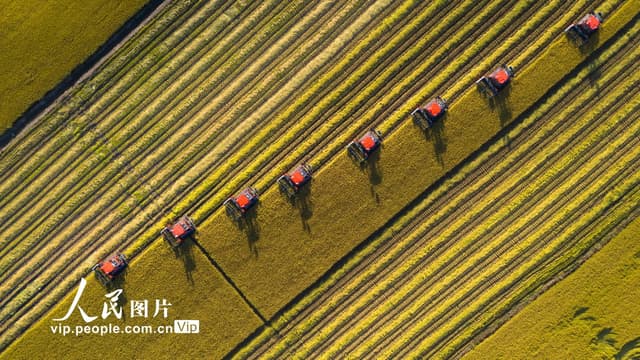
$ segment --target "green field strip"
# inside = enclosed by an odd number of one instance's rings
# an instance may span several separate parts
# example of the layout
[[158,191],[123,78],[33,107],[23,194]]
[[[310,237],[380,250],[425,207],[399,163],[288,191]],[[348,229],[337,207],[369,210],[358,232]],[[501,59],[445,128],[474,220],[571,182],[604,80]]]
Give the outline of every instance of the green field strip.
[[[168,318],[164,319],[161,315],[154,319],[149,315],[149,319],[127,318],[129,311],[128,304],[123,308],[126,318],[122,321],[110,317],[107,322],[120,325],[173,325],[174,319],[191,319],[200,320],[200,333],[184,335],[133,334],[91,335],[79,337],[68,335],[64,337],[52,334],[48,326],[58,325],[51,319],[63,317],[70,305],[75,291],[53,307],[51,311],[0,355],[4,359],[29,359],[36,353],[46,352],[55,356],[74,358],[98,357],[118,349],[119,355],[128,358],[151,357],[164,358],[169,350],[184,357],[198,358],[205,354],[209,357],[220,358],[241,339],[262,323],[244,303],[219,272],[213,269],[206,258],[192,245],[185,249],[185,253],[177,256],[161,242],[148,247],[144,254],[133,261],[121,286],[127,299],[149,299],[152,313],[154,299],[166,298],[171,304]],[[99,314],[106,291],[91,275],[80,304],[91,315]],[[76,311],[65,324],[84,325],[84,322]],[[98,319],[95,324],[106,323]]]
[[[476,149],[501,127],[499,115],[489,110],[481,97],[471,91],[451,107],[445,126],[449,143],[444,158],[445,170],[432,158],[425,158],[424,153],[430,153],[430,144],[423,145],[424,141],[411,124],[403,125],[387,140],[381,153],[379,165],[384,181],[374,186],[369,185],[366,174],[361,174],[346,156],[339,156],[322,169],[312,185],[310,200],[313,205],[313,217],[306,220],[311,232],[307,233],[300,224],[299,214],[294,208],[285,213],[280,208],[291,208],[275,191],[266,192],[258,212],[259,238],[253,245],[258,252],[257,258],[248,250],[246,234],[239,230],[221,213],[216,213],[201,231],[202,243],[214,257],[264,313],[272,314],[307,286],[292,288],[291,283],[310,284],[342,256],[328,254],[322,249],[331,248],[333,254],[345,254],[399,209],[398,205],[407,202],[455,164],[468,155],[463,149]],[[562,77],[560,73],[541,79],[535,72],[544,72],[538,67],[545,63],[547,58],[556,58],[555,51],[568,52],[574,56],[563,56],[554,66],[567,72],[579,63],[582,57],[564,37],[555,42],[529,67],[524,69],[513,84],[510,97],[512,103],[512,119],[526,108],[525,104],[514,101],[522,92],[540,94]],[[600,40],[605,41],[637,13],[632,2],[627,2],[610,17],[608,25],[615,24],[619,27],[603,27]],[[358,219],[358,226],[343,216],[343,211]],[[283,233],[287,239],[296,239],[292,249],[291,241],[281,241]],[[270,274],[269,282],[256,274]],[[410,182],[402,174],[414,173]],[[377,194],[378,202],[372,196],[372,191]],[[317,224],[322,230],[314,231]],[[484,119],[481,123],[474,119]]]
[[[551,358],[596,358],[601,357],[621,359],[632,359],[632,345],[640,330],[635,309],[640,289],[636,286],[640,278],[640,273],[638,264],[640,220],[636,219],[579,267],[576,271],[535,299],[487,339],[468,353],[464,358],[469,359],[501,358],[520,359],[538,358],[544,356]],[[601,334],[609,334],[602,338]]]
[[[385,285],[377,281],[375,285],[371,287],[371,298],[375,299],[376,297],[382,295],[374,289]],[[345,314],[352,314],[349,316],[354,316],[355,314],[359,314],[361,310],[353,309],[344,311]],[[373,323],[373,322],[377,320],[373,317],[373,313],[367,312],[368,316],[366,321]],[[450,254],[455,255],[463,252],[454,248],[450,250]],[[322,333],[332,331],[326,326],[319,332]],[[345,329],[344,325],[336,324],[334,329]],[[430,271],[424,270],[420,270],[426,273],[436,273],[439,271],[435,269]],[[410,262],[415,262],[415,260],[408,261],[406,259],[403,267],[409,266]],[[359,328],[367,329],[370,323],[365,323]],[[475,237],[468,242],[475,242],[480,240]],[[361,303],[366,303],[370,301],[363,297]],[[510,212],[514,210],[508,208],[503,210],[503,212]],[[482,207],[487,207],[482,204],[474,204],[475,206]],[[375,336],[384,336],[384,333],[376,333]],[[429,244],[431,248],[439,246],[436,244]],[[397,274],[402,275],[405,271],[398,271]],[[529,217],[535,218],[535,215],[531,214],[528,214]],[[488,198],[492,199],[494,197],[488,194]],[[428,247],[420,251],[428,251]],[[517,229],[514,229],[512,234],[516,233]],[[442,262],[448,262],[451,260],[442,260]],[[398,299],[402,299],[404,297],[399,295]],[[446,237],[446,235],[442,233],[441,237]],[[321,340],[317,340],[317,344],[321,342]],[[390,304],[390,306],[394,306],[397,304]],[[317,339],[318,335],[316,333],[316,338],[313,340]],[[460,270],[462,274],[465,271]],[[401,318],[396,318],[393,320],[397,320]],[[455,257],[449,258],[451,259],[456,258]],[[516,202],[520,204],[520,201]],[[520,221],[526,221],[525,219]],[[476,233],[475,236],[479,236]],[[501,235],[502,237],[507,235]],[[410,312],[411,315],[414,312]]]

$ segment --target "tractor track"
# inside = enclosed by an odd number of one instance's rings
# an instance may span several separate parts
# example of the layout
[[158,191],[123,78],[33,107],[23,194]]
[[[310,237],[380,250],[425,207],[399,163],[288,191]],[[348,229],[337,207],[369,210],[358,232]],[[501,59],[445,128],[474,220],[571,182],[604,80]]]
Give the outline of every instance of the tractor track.
[[[301,313],[297,314],[287,325],[286,329],[291,329],[303,320],[306,314],[310,313],[316,308],[318,304],[334,295],[336,290],[340,288],[351,278],[355,276],[354,273],[360,273],[378,257],[375,254],[379,254],[387,251],[394,244],[390,241],[376,249],[374,254],[368,255],[368,257],[358,264],[350,271],[350,275],[342,278],[314,302],[315,306],[313,304],[304,309]],[[486,172],[485,167],[490,167],[499,161],[503,155],[498,154],[498,156],[492,156],[493,162],[480,165],[477,170],[465,178],[460,184],[455,185],[459,188],[465,188],[471,183],[482,176]],[[439,208],[450,202],[459,193],[446,192],[444,196],[434,201],[432,208]],[[396,237],[397,238],[412,232],[421,222],[416,219],[409,225],[404,227]],[[519,139],[526,140],[526,135],[541,127],[541,122],[537,122],[536,126],[528,128],[523,136],[518,136],[511,141],[512,146],[519,144]],[[559,112],[561,107],[555,106],[551,114],[546,115],[548,119],[555,113]],[[576,96],[579,92],[577,89],[573,91],[574,95],[569,99],[565,97],[564,101],[568,102]],[[557,130],[570,125],[567,121],[558,125]],[[542,148],[550,140],[548,139],[537,145]],[[472,199],[466,198],[462,201],[467,204],[472,203]],[[451,214],[447,214],[446,219],[456,218]],[[268,341],[263,347],[267,347],[274,341]],[[509,150],[506,146],[501,152],[506,152]],[[282,336],[283,328],[278,332]],[[476,193],[471,195],[476,196],[480,196],[480,194]],[[492,182],[497,181],[494,176]],[[442,227],[447,226],[444,223]],[[352,296],[353,299],[358,296]],[[606,63],[611,65],[611,62]],[[430,212],[427,209],[426,213]]]
[[[503,308],[498,311],[490,327],[474,331],[473,335],[460,344],[450,357],[458,358],[469,351],[469,346],[474,342],[480,341],[486,338],[492,331],[491,329],[502,325],[512,316],[513,312],[530,302],[551,286],[561,280],[574,271],[592,255],[594,251],[600,246],[607,243],[612,237],[624,229],[633,220],[640,216],[640,207],[630,211],[626,217],[619,217],[615,223],[611,223],[608,229],[608,234],[597,237],[589,248],[581,252],[571,264],[567,264],[558,274],[549,279],[545,279],[542,283],[530,289],[525,290],[516,301],[516,305],[510,308]],[[597,222],[591,222],[580,232],[588,234],[597,224]],[[613,205],[612,209],[607,209],[608,215],[622,205],[622,202],[618,202]],[[640,191],[637,187],[624,196],[630,198]],[[550,266],[558,257],[547,259],[543,266]],[[578,233],[577,237],[582,236]]]
[[[480,309],[475,311],[465,318],[465,322],[475,319],[480,313],[479,311],[492,305],[501,300],[504,300],[507,295],[514,291],[512,288],[525,278],[535,275],[537,268],[532,268],[520,276],[517,281],[506,284],[507,289],[502,291],[489,301],[481,305]],[[547,237],[546,242],[536,243],[526,250],[528,252],[518,256],[523,258],[509,264],[499,271],[500,276],[508,275],[508,272],[514,270],[528,260],[530,260],[536,255],[535,251],[540,249],[550,241]],[[538,262],[541,268],[548,266],[561,259],[564,250],[569,250],[577,241],[567,241],[561,245],[553,252],[545,256],[545,258]],[[463,298],[455,305],[457,309],[469,303],[472,299],[473,295],[483,291],[496,284],[501,279],[499,279],[483,283]],[[447,337],[438,339],[433,349],[424,349],[430,352],[439,350],[444,341],[448,340],[456,332],[452,331]],[[591,228],[597,224],[597,221],[591,221],[582,227],[576,236],[579,240],[581,234],[588,233]],[[627,176],[633,173],[633,167],[625,169],[625,172],[614,180],[617,186],[624,180],[620,176]],[[593,205],[597,205],[598,200],[602,200],[602,195],[597,195],[583,203],[586,206]],[[636,182],[635,186],[626,192],[625,195],[639,191],[638,183]],[[567,221],[568,222],[573,220],[579,216],[579,210],[576,210]],[[622,201],[618,201],[610,207],[615,208],[623,204]],[[637,166],[640,159],[639,155],[631,162]],[[440,315],[437,321],[441,323],[445,320],[444,315]],[[548,236],[552,237],[557,230],[550,230]],[[418,336],[412,339],[412,343],[422,338]],[[428,327],[431,328],[439,324],[436,322]],[[605,190],[610,190],[614,187],[607,186]],[[616,221],[622,221],[625,219],[621,218]],[[638,145],[637,140],[633,146]],[[460,325],[453,329],[459,329]]]
[[[413,289],[413,295],[403,298],[391,312],[384,315],[391,317],[406,309],[406,306],[410,306],[423,288],[428,288],[439,280],[437,277],[433,278],[433,282],[427,282],[428,277],[423,279],[420,287]],[[426,262],[431,262],[427,259],[422,259],[411,271],[403,273],[403,278],[389,286],[394,289],[398,289],[419,272]],[[367,304],[365,308],[359,308],[354,317],[349,320],[352,323],[356,323],[364,317],[370,314],[369,310],[376,307],[387,299],[384,297],[379,297],[372,302]],[[454,269],[456,265],[463,261],[469,256],[474,253],[468,247],[461,251],[466,255],[446,264],[442,267],[431,273],[440,275]],[[472,229],[464,233],[458,234],[444,244],[438,247],[443,253],[450,248],[451,244],[456,243],[462,236],[467,235],[475,229],[480,222],[478,221],[474,224],[466,224],[466,227]],[[477,250],[481,249],[480,244],[494,236],[500,233],[499,228],[495,226],[490,232],[482,235],[482,237],[470,245],[475,246]],[[501,222],[507,224],[518,218],[523,210],[523,207],[514,212],[509,213],[509,217]],[[544,191],[539,191],[535,197],[526,203],[533,208],[542,200]],[[348,324],[343,323],[339,330],[332,337],[338,338],[352,327]],[[462,276],[465,278],[469,278],[482,268],[482,264],[479,265]],[[546,186],[553,188],[559,183],[565,179],[561,177],[557,177]],[[401,255],[397,261],[396,266],[402,263],[402,260],[410,256],[414,252],[410,251]],[[321,344],[317,352],[319,352],[331,343],[331,337]],[[448,287],[442,297],[446,297],[446,294],[454,292],[457,288],[453,287]],[[378,326],[373,326],[367,329],[366,334],[376,330]],[[381,326],[384,322],[384,318],[377,324]],[[438,254],[433,253],[433,259],[437,258]],[[487,209],[484,214],[489,214],[491,210]],[[566,175],[570,176],[572,171],[567,171]],[[393,269],[393,264],[387,267],[387,269]],[[392,272],[388,270],[384,272],[385,275]],[[486,257],[491,258],[495,254],[491,254]],[[578,167],[576,162],[571,167]],[[588,160],[585,155],[584,163]],[[376,279],[376,283],[383,278]]]
[[[571,245],[575,245],[575,243],[567,242],[554,253],[550,255],[540,263],[540,268],[550,266],[556,262],[562,260],[562,254],[563,250],[569,250]],[[496,304],[519,289],[513,289],[519,282],[513,282],[506,285],[506,289],[503,290],[487,303],[483,304],[481,308],[486,308]],[[451,338],[454,333],[445,338],[438,340],[433,349],[430,349],[430,352],[434,351],[438,351],[442,348],[443,342]],[[577,238],[583,233],[587,235],[589,230],[596,226],[598,222],[590,222],[578,233]],[[537,274],[534,269],[528,273],[526,273],[517,280],[521,281]],[[529,292],[534,291],[539,287],[543,285],[545,281],[552,281],[554,277],[543,280],[541,284],[535,284]],[[475,312],[470,315],[470,319],[465,319],[465,321],[471,321],[476,319],[481,313]],[[624,194],[628,197],[639,190],[636,183],[635,188]],[[612,208],[615,209],[623,204],[623,202],[618,202],[612,205]],[[616,220],[616,222],[623,222],[627,217],[621,217]],[[635,216],[634,212],[624,213],[629,216]],[[464,346],[464,344],[458,345],[456,350]],[[473,340],[475,338],[471,337],[466,342]],[[458,325],[454,330],[460,329]],[[571,266],[568,263],[565,267]],[[638,162],[636,158],[636,167]],[[524,261],[530,259],[522,259]],[[416,340],[420,340],[419,336]],[[494,285],[494,282],[489,283]]]

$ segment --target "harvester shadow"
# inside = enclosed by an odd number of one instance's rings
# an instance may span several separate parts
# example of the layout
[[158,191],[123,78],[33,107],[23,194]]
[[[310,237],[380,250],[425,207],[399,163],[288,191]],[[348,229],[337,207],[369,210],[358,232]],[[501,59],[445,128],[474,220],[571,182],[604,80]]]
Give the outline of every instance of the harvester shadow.
[[380,156],[380,151],[375,151],[377,152],[372,153],[364,164],[361,165],[361,168],[367,173],[371,187],[370,188],[372,196],[375,199],[376,203],[380,203],[380,198],[378,193],[375,187],[381,183],[382,183],[383,178],[381,170],[379,166]]
[[597,30],[596,32],[592,34],[588,40],[582,43],[577,43],[576,45],[580,52],[584,55],[588,55],[599,47],[599,33]]
[[598,343],[606,343],[610,345],[615,345],[615,340],[609,335],[615,335],[615,334],[612,327],[606,327],[599,331],[595,338],[591,342]]
[[589,310],[589,307],[580,307],[574,312],[573,317],[574,319],[581,315],[585,313]]
[[[489,99],[489,104],[492,110],[497,112],[499,117],[500,125],[501,128],[505,128],[512,119],[513,115],[509,101],[509,97],[511,92],[511,84],[501,90],[499,93]],[[503,139],[508,148],[510,148],[511,141],[507,133]]]
[[194,239],[191,237],[189,237],[179,246],[173,248],[174,255],[177,259],[181,260],[184,266],[185,272],[186,277],[190,284],[194,284],[192,273],[195,270],[196,266],[193,253]]
[[638,337],[624,344],[620,349],[618,353],[614,357],[616,360],[632,358],[637,358],[635,357],[630,357],[633,356],[638,352],[640,352],[640,337]]
[[313,204],[311,201],[311,184],[307,184],[307,186],[302,187],[294,197],[288,198],[290,204],[298,210],[304,231],[310,234],[311,230],[308,220],[312,217],[313,213]]
[[238,227],[246,234],[247,240],[250,252],[256,257],[258,257],[258,252],[256,243],[259,239],[259,225],[257,221],[257,209],[254,207],[247,212],[244,217],[241,217],[237,222]]
[[444,167],[444,158],[443,156],[447,149],[447,140],[445,135],[445,131],[444,122],[446,119],[446,113],[442,118],[435,122],[427,129],[423,130],[421,129],[427,141],[432,143],[435,156],[437,161],[440,165]]
[[596,64],[595,62],[591,61],[590,61],[587,68],[588,68],[589,72],[587,76],[588,81],[589,81],[591,86],[595,88],[597,93],[599,94],[600,92],[600,85],[598,81],[602,76],[602,74],[601,67]]
[[[127,271],[129,270],[126,268],[107,284],[105,285],[106,291],[106,295],[120,289],[123,291],[118,295],[117,304],[120,309],[125,309],[128,302],[125,289]],[[122,311],[122,320],[126,320],[126,311]],[[109,301],[106,297],[102,299],[108,303]]]

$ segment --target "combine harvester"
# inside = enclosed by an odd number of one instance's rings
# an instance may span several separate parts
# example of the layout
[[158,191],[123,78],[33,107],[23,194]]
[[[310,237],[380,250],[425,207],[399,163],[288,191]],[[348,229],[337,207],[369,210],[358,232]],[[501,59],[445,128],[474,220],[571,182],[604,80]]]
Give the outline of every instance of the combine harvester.
[[186,216],[184,216],[173,224],[165,227],[160,233],[169,244],[174,248],[176,248],[183,244],[186,239],[196,231],[194,223],[192,219]]
[[278,178],[277,182],[282,193],[286,195],[290,199],[294,198],[296,194],[300,191],[302,187],[311,181],[312,177],[311,178],[312,168],[308,164],[302,163],[292,172],[288,174],[285,174]]
[[228,215],[235,221],[237,221],[246,216],[246,215],[258,202],[258,193],[256,189],[252,187],[248,187],[237,195],[226,200],[223,205],[225,206]]
[[475,82],[478,85],[480,92],[486,96],[491,97],[495,96],[508,85],[511,79],[514,75],[514,71],[512,67],[505,64],[503,64],[496,69],[490,74],[488,76],[484,76]]
[[590,38],[600,27],[603,21],[602,13],[596,12],[591,12],[583,17],[578,23],[574,23],[567,27],[564,32],[575,42],[581,45],[585,44]]
[[116,276],[124,271],[128,265],[126,257],[118,252],[113,254],[103,261],[93,266],[92,269],[98,279],[104,286],[108,286],[111,282]]
[[443,117],[445,113],[448,109],[448,105],[444,99],[438,96],[430,101],[426,106],[415,109],[411,114],[413,117],[415,123],[424,131],[433,126],[436,121]]
[[372,129],[363,135],[360,139],[350,142],[347,147],[348,154],[356,161],[360,164],[363,164],[381,145],[382,137],[379,131]]

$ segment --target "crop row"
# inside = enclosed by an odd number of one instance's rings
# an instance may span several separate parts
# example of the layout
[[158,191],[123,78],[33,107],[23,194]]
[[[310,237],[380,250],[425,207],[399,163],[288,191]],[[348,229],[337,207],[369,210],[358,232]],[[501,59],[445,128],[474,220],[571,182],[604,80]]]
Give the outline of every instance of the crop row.
[[[366,298],[359,298],[354,307],[342,311],[340,318],[347,318],[351,316],[359,316],[356,314],[366,314],[362,322],[356,327],[352,324],[348,325],[342,321],[337,323],[335,327],[325,325],[314,335],[313,344],[317,344],[326,343],[327,339],[321,335],[327,334],[340,329],[350,332],[353,336],[357,335],[357,331],[362,331],[369,330],[375,321],[378,321],[375,316],[377,312],[369,310],[365,310],[364,306],[367,306],[370,301],[378,299],[388,301],[385,307],[379,308],[379,313],[383,314],[399,307],[397,303],[417,289],[411,284],[406,284],[398,290],[398,284],[393,285],[397,290],[391,294],[390,299],[383,293],[375,289],[380,289],[384,286],[389,286],[389,283],[381,282],[378,280],[372,288],[368,289]],[[413,283],[425,281],[425,276],[432,274],[438,274],[434,276],[441,276],[442,272],[442,266],[447,263],[459,257],[461,253],[468,254],[463,248],[453,248],[448,251],[450,257],[440,260],[440,262],[433,264],[434,268],[431,267],[425,268],[423,262],[420,268],[420,275],[416,275],[413,279]],[[520,218],[521,223],[525,223],[539,217],[541,213],[548,214],[548,212],[542,210],[548,210],[548,204],[558,204],[554,201],[558,200],[552,194],[547,194],[547,206],[541,206],[539,211],[532,212],[526,217]],[[483,269],[483,264],[472,263],[466,267],[455,267],[449,279],[454,279],[462,276],[467,273],[472,269]],[[427,287],[429,290],[425,292],[420,292],[420,299],[429,299],[425,294],[434,293],[440,289],[441,292],[449,286],[442,279],[432,287]],[[504,242],[509,242],[517,232],[515,230],[522,230],[517,228],[513,230],[495,237],[491,242],[500,244]],[[394,322],[404,318],[414,318],[416,315],[415,311],[405,309],[399,313],[403,315],[394,318]],[[404,276],[407,269],[414,264],[409,261],[405,261],[401,269],[393,272],[399,276]],[[583,168],[584,170],[573,176],[578,180],[581,180],[583,174],[592,172],[592,170],[598,168],[596,165]],[[485,241],[491,239],[491,237],[484,236],[484,240],[473,237],[470,239],[468,244],[479,242],[485,246]],[[370,337],[369,340],[373,341],[389,335],[383,331],[375,332],[375,337]],[[601,154],[602,158],[609,158],[604,155],[611,155],[616,148],[612,147],[610,151]],[[529,203],[527,196],[532,196],[525,191],[521,196],[526,197],[521,201]],[[492,251],[480,251],[476,257],[486,254],[493,255]],[[565,161],[565,166],[572,163],[574,157],[568,157]],[[505,219],[496,218],[493,223],[493,226]],[[443,294],[441,299],[453,299],[452,296],[447,297]],[[569,183],[568,187],[564,189],[575,187],[574,183]],[[535,191],[540,187],[538,186],[532,186],[531,189]],[[417,256],[412,258],[419,262],[420,257]],[[447,234],[441,234],[442,238],[446,238]],[[605,180],[601,179],[603,184],[608,184]],[[512,211],[512,209],[507,208],[503,211]],[[547,181],[555,174],[551,173]],[[443,305],[443,308],[447,309],[452,308]],[[471,286],[463,281],[461,282],[467,286]],[[527,239],[536,239],[531,236]],[[550,226],[555,227],[555,222]],[[560,195],[562,191],[557,190]],[[520,202],[513,202],[520,205]],[[479,281],[485,278],[478,278]],[[418,302],[413,306],[418,306]],[[594,193],[600,193],[600,190]],[[518,250],[515,247],[513,251]],[[635,135],[635,132],[630,133]],[[392,300],[395,299],[396,303]],[[479,204],[479,206],[485,204]],[[427,249],[422,251],[428,251]],[[435,312],[429,312],[433,314]],[[304,347],[301,349],[304,351]],[[433,246],[436,247],[435,243]]]
[[[97,235],[96,236],[100,234],[100,231],[98,230],[107,230],[104,228],[100,229],[97,229],[95,234],[93,235]],[[122,188],[126,189],[126,185],[128,184],[123,184],[123,187]],[[139,226],[142,224],[137,223],[135,224],[133,224]],[[96,209],[99,210],[100,210],[100,208]]]
[[[77,209],[84,201],[81,195],[89,195],[96,191],[99,185],[89,186],[85,183],[78,183],[72,179],[73,180],[68,182],[74,186],[73,190],[78,190],[74,192],[67,189],[62,194],[68,193],[73,194],[75,199],[80,199],[75,202],[67,203],[69,209],[77,211]],[[110,163],[106,162],[104,163],[110,165],[111,172],[107,171],[102,171],[96,179],[95,174],[90,173],[85,175],[86,180],[91,180],[95,184],[103,184],[108,179],[112,179],[116,171],[122,171],[122,163],[120,158],[115,161]],[[22,235],[28,235],[30,234],[16,225],[15,231],[20,233]],[[57,197],[53,194],[48,194],[53,202]],[[31,221],[32,229],[39,225],[37,221],[35,223]],[[43,228],[40,233],[42,235],[46,235],[47,228]],[[39,237],[37,236],[32,238],[35,243],[39,242]],[[45,219],[47,218],[46,214],[41,214],[41,218]],[[117,187],[111,190],[122,190]],[[48,210],[55,206],[48,206]],[[58,213],[60,213],[60,208],[57,207]],[[32,215],[30,218],[34,218]]]
[[[107,110],[107,106],[115,100],[124,99],[115,89],[126,89],[128,86],[121,86],[123,73],[122,68],[131,63],[138,64],[133,71],[142,76],[147,71],[152,70],[152,65],[162,65],[163,54],[156,50],[150,55],[151,50],[160,45],[178,51],[180,42],[186,39],[177,37],[169,37],[164,44],[159,42],[171,33],[188,18],[193,15],[193,11],[185,12],[189,4],[185,2],[169,8],[168,14],[162,14],[122,48],[120,52],[104,65],[95,75],[80,86],[76,87],[77,91],[70,97],[61,102],[60,108],[52,112],[34,126],[20,141],[12,142],[13,147],[4,151],[2,164],[3,176],[13,175],[18,172],[15,166],[38,165],[34,158],[47,159],[46,154],[35,155],[36,151],[42,153],[41,145],[51,140],[56,140],[62,130],[66,130],[70,127],[74,127],[77,133],[88,123],[74,116],[96,116]],[[190,21],[186,26],[189,30],[180,34],[190,33],[198,26],[197,22]],[[54,144],[58,145],[65,144],[62,140],[72,138],[74,134],[70,133],[62,139]],[[32,157],[34,163],[26,163],[19,160]],[[93,101],[100,101],[101,106],[96,106]],[[80,94],[84,92],[88,93],[86,97]],[[3,178],[2,184],[6,183],[7,179]]]
[[[385,262],[384,266],[381,266],[380,269],[382,269],[386,268],[387,264]],[[305,333],[313,333],[310,331],[304,330]],[[449,206],[456,206],[455,203],[456,205],[455,201],[454,203]],[[583,71],[583,80],[585,75]],[[508,161],[507,163],[506,161],[505,164],[509,165]],[[373,270],[371,271],[376,272],[376,270]],[[381,264],[383,263],[381,262],[380,262]],[[490,176],[489,179],[491,178]],[[369,280],[370,282],[370,279]]]
[[[85,147],[96,153],[96,162],[87,166],[81,182],[74,178],[65,183],[70,185],[58,194],[70,193],[74,196],[54,198],[42,208],[31,206],[31,212],[19,213],[15,217],[48,219],[47,228],[33,223],[25,232],[32,231],[38,240],[28,244],[28,251],[45,249],[47,253],[58,248],[57,241],[49,243],[46,247],[30,247],[36,243],[42,243],[51,229],[65,227],[63,231],[55,235],[55,239],[88,239],[107,238],[111,244],[126,243],[143,229],[149,230],[137,240],[146,243],[155,237],[156,230],[148,227],[149,223],[158,220],[157,215],[172,204],[166,197],[176,198],[187,189],[191,180],[211,167],[211,163],[199,165],[198,171],[181,177],[180,168],[173,164],[191,161],[194,165],[199,157],[191,157],[194,151],[204,155],[198,147],[215,141],[218,137],[198,137],[194,138],[196,145],[179,153],[181,138],[186,138],[201,126],[206,126],[208,117],[220,109],[208,104],[207,110],[194,110],[202,95],[185,98],[187,108],[182,113],[177,110],[162,112],[169,107],[173,99],[158,103],[157,113],[153,109],[148,118],[134,117],[135,121],[125,125],[124,130],[114,129],[112,134],[99,129],[92,130],[94,137],[89,139]],[[63,248],[68,254],[57,259],[61,263],[69,264],[74,258],[73,253],[86,253],[89,248],[81,242],[71,241]],[[199,133],[216,132],[215,129],[224,127],[225,123],[199,129]],[[259,144],[274,136],[266,132],[264,137],[253,137],[253,141]],[[222,196],[228,195],[235,185],[225,182],[225,192],[216,192]],[[65,202],[66,213],[48,211]],[[233,91],[226,89],[225,83],[212,82],[210,86],[223,87],[227,94],[232,95]],[[221,153],[229,149],[222,143],[220,147],[207,152]],[[221,96],[216,104],[230,103],[232,98]],[[43,261],[32,261],[30,269],[43,267]],[[14,273],[12,279],[20,279],[29,272],[26,268],[23,273]],[[140,149],[155,148],[153,157],[143,156],[149,154]],[[154,135],[145,130],[156,128],[165,130]],[[178,122],[183,119],[191,118],[190,113],[199,121]],[[50,189],[55,187],[43,178],[42,184]],[[129,139],[133,133],[147,134],[139,138]],[[282,147],[272,151],[282,151],[290,145],[291,139]],[[180,203],[191,208],[190,198]],[[14,239],[23,232],[21,228],[14,233]],[[90,249],[98,249],[98,243],[92,242]],[[122,178],[116,175],[128,171],[128,176]],[[234,83],[238,86],[251,84],[241,81]],[[174,190],[165,196],[165,187]],[[98,217],[83,214],[105,213]],[[179,208],[167,218],[183,211]],[[243,156],[250,157],[253,151],[247,151]],[[244,169],[250,171],[259,169],[249,166]],[[229,166],[226,174],[235,174]],[[215,180],[219,184],[223,183],[222,177]],[[202,193],[191,192],[197,198]],[[104,199],[95,203],[89,199]],[[119,151],[119,149],[131,149],[135,151]],[[143,96],[135,101],[146,101]],[[32,289],[37,289],[37,283],[33,283]],[[207,91],[200,88],[200,95]],[[159,190],[155,184],[163,184]],[[113,214],[114,207],[120,212]],[[158,119],[157,123],[147,120]],[[164,157],[172,160],[163,162]],[[274,157],[273,153],[264,158]],[[46,264],[54,264],[53,259]],[[283,167],[291,164],[284,162]],[[132,164],[138,158],[140,162]],[[415,27],[423,24],[416,23]]]
[[[380,299],[386,299],[381,292],[376,293],[376,289],[383,289],[383,286],[392,286],[396,288],[400,285],[396,283],[392,285],[387,282],[382,282],[378,279],[375,284],[371,289],[367,289],[367,298],[360,297],[353,306],[365,312],[353,311],[354,308],[343,310],[342,314],[354,314],[350,316],[358,316],[355,314],[367,314],[366,320],[359,329],[368,329],[371,324],[369,322],[375,319],[370,311],[365,311],[363,306],[368,306],[370,301],[374,301]],[[479,243],[484,245],[486,240],[491,239],[485,231],[475,231],[477,237],[473,237],[464,244],[460,244],[461,248],[447,248],[447,253],[451,257],[439,260],[440,262],[433,265],[437,267],[442,267],[443,265],[455,260],[462,253],[468,255],[468,244],[472,244]],[[402,268],[394,272],[395,276],[405,276],[405,270],[422,263],[420,267],[420,273],[427,274],[440,274],[442,269],[425,269],[423,256],[414,255],[411,261],[405,260],[402,264]],[[521,206],[525,204],[529,204],[531,193],[522,192],[520,196],[522,200],[518,201],[512,200],[510,203],[512,207]],[[508,239],[516,233],[509,231],[493,238],[493,241]],[[498,215],[494,215],[490,223],[494,226],[507,220]],[[454,235],[453,232],[457,227],[455,227],[448,233],[439,234],[439,238],[446,239],[450,236]],[[455,271],[451,276],[456,276],[456,274],[465,274],[466,268],[457,267]],[[488,211],[486,204],[479,203],[473,207],[483,211]],[[537,213],[531,212],[528,217],[520,218],[520,221],[525,222],[534,218]],[[434,244],[421,251],[424,255],[440,245]],[[396,309],[397,303],[388,303],[387,309],[381,309],[381,311]],[[504,216],[514,211],[513,208],[506,207],[502,209]],[[405,294],[399,291],[393,295],[395,299],[403,299]],[[324,326],[319,332],[321,334],[331,332],[331,327]],[[344,323],[340,323],[340,325],[333,329],[354,329],[351,326],[343,327]],[[406,289],[406,291],[414,291],[412,287],[406,285],[400,289]],[[424,275],[413,278],[419,281],[424,281]],[[410,311],[401,313],[410,316],[413,312]],[[570,156],[565,162],[572,163]],[[540,186],[532,186],[531,189],[538,189]],[[492,254],[488,251],[486,252],[481,252],[481,254]],[[548,181],[554,178],[550,177],[544,179]],[[546,198],[550,199],[551,197],[548,193]],[[424,293],[421,293],[421,298],[424,298]],[[318,340],[317,336],[314,341]],[[437,283],[442,285],[442,282]],[[481,236],[483,238],[476,238]],[[458,223],[462,222],[461,219]]]

